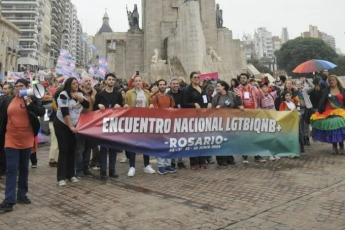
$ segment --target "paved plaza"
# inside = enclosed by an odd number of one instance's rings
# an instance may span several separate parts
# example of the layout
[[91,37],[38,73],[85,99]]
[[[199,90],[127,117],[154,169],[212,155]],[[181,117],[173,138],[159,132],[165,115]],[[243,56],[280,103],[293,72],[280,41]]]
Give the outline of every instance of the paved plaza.
[[[284,158],[278,161],[263,163],[254,163],[252,157],[249,165],[242,164],[240,157],[236,157],[237,165],[221,169],[214,164],[207,170],[193,171],[186,169],[170,175],[144,174],[142,170],[142,157],[138,155],[136,175],[132,178],[127,177],[128,163],[117,163],[117,172],[121,177],[103,182],[98,177],[82,179],[77,183],[62,187],[56,186],[56,168],[48,167],[48,144],[41,145],[38,153],[39,159],[38,168],[30,170],[28,197],[33,201],[31,205],[18,204],[14,206],[14,212],[0,214],[0,230],[15,229],[112,229],[152,230],[157,229],[291,229],[340,229],[345,229],[345,155],[330,155],[331,145],[313,142],[311,147],[306,147],[306,151],[300,159]],[[4,198],[4,178],[0,182],[0,200]],[[125,155],[121,153],[117,156],[118,160]],[[99,171],[93,171],[97,176]]]

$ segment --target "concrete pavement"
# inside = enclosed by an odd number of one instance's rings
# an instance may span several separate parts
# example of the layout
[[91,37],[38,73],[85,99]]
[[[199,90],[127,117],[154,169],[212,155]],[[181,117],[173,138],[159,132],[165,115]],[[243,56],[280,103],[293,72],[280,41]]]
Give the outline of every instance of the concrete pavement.
[[[136,175],[132,178],[127,177],[128,163],[119,163],[124,154],[119,154],[116,171],[121,177],[102,182],[97,178],[86,178],[75,184],[70,183],[65,187],[57,187],[56,182],[56,168],[48,167],[48,145],[40,146],[38,153],[38,168],[30,170],[28,197],[33,201],[31,205],[18,204],[14,206],[14,211],[0,215],[0,229],[83,229],[131,229],[135,230],[170,229],[306,229],[345,229],[345,155],[330,155],[331,145],[316,142],[312,142],[312,147],[306,147],[306,152],[298,159],[284,158],[278,161],[263,163],[254,163],[251,156],[249,165],[242,164],[240,157],[236,157],[237,165],[221,169],[212,164],[208,170],[193,171],[189,169],[181,170],[174,174],[165,175],[151,174],[143,174],[142,156],[137,156]],[[0,182],[0,200],[4,198],[4,178]],[[189,159],[184,159],[185,163],[189,163]],[[93,171],[97,176],[100,171]]]

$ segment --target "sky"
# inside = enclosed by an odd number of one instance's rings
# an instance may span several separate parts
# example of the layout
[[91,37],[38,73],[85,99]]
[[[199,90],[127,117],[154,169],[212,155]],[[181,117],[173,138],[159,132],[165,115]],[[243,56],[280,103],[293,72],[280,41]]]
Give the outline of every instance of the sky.
[[[264,27],[271,32],[273,36],[281,36],[282,27],[287,27],[290,39],[298,37],[301,33],[309,30],[309,25],[317,26],[319,30],[335,37],[336,43],[336,47],[341,49],[345,54],[345,25],[343,16],[345,9],[345,1],[343,0],[278,0],[216,0],[223,12],[223,26],[232,30],[234,39],[241,39],[244,34],[254,34],[255,30],[260,27]],[[129,28],[127,19],[126,8],[127,4],[130,12],[137,3],[141,21],[141,0],[72,0],[72,3],[76,5],[79,19],[83,26],[83,31],[91,35],[96,34],[102,24],[102,18],[106,9],[109,16],[111,29],[116,32],[125,32]]]

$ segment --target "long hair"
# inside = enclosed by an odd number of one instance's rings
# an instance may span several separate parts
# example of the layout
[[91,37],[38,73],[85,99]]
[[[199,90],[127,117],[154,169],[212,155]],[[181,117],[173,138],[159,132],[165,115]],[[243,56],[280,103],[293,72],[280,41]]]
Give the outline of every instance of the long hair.
[[330,78],[335,78],[337,82],[337,86],[341,89],[344,89],[344,86],[341,80],[335,75],[330,75],[329,77],[328,75],[327,81],[328,85],[330,85],[329,82]]
[[77,82],[77,79],[73,77],[71,77],[67,79],[64,84],[63,91],[66,91],[69,97],[71,97],[71,87],[73,80],[76,80]]

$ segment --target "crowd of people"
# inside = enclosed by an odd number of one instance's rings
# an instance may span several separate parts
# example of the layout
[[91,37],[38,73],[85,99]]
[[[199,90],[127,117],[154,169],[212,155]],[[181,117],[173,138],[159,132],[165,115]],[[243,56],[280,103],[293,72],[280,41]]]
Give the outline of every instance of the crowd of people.
[[[123,150],[95,145],[78,137],[77,123],[81,113],[89,113],[96,110],[104,111],[110,108],[116,109],[123,107],[150,108],[174,108],[217,109],[222,108],[243,110],[248,109],[258,109],[286,111],[297,111],[299,115],[299,140],[300,152],[304,153],[304,145],[310,145],[310,125],[313,129],[312,138],[319,141],[332,143],[332,154],[344,154],[345,124],[344,120],[345,90],[337,76],[329,75],[327,69],[318,76],[294,80],[281,76],[270,82],[267,77],[257,80],[244,73],[231,80],[229,85],[226,81],[220,79],[213,81],[206,79],[201,83],[199,72],[193,72],[189,75],[191,84],[187,84],[183,78],[172,77],[169,83],[162,78],[149,86],[137,72],[127,81],[119,81],[113,73],[107,74],[102,82],[93,86],[91,76],[85,76],[81,82],[72,77],[67,79],[62,86],[58,87],[57,81],[51,81],[47,87],[46,94],[52,101],[52,108],[49,124],[51,142],[50,143],[49,166],[57,168],[57,186],[65,186],[68,182],[77,183],[81,177],[92,176],[91,167],[100,167],[100,180],[106,180],[110,177],[115,178],[119,176],[116,172],[116,163],[117,153]],[[19,91],[29,87],[29,82],[23,79],[18,79],[14,84],[8,83],[1,85],[0,110],[0,175],[6,175],[5,199],[0,205],[0,212],[8,212],[13,210],[13,205],[17,203],[31,204],[31,200],[27,197],[29,164],[31,157],[32,167],[37,167],[37,159],[35,154],[37,145],[37,116],[44,116],[45,110],[39,99],[32,97],[20,97]],[[179,169],[187,168],[185,159],[157,158],[157,174],[175,173]],[[207,169],[210,164],[214,163],[212,157],[189,157],[189,165],[192,170]],[[125,151],[125,158],[120,162],[129,162],[128,177],[134,177],[136,170],[136,152]],[[216,162],[221,168],[236,164],[234,156],[216,156]],[[150,162],[149,155],[143,155],[144,172],[150,174],[156,173]],[[267,161],[262,156],[256,155],[253,160],[263,163]],[[241,153],[244,165],[249,163],[247,153]],[[269,160],[279,160],[279,156],[269,156]]]

